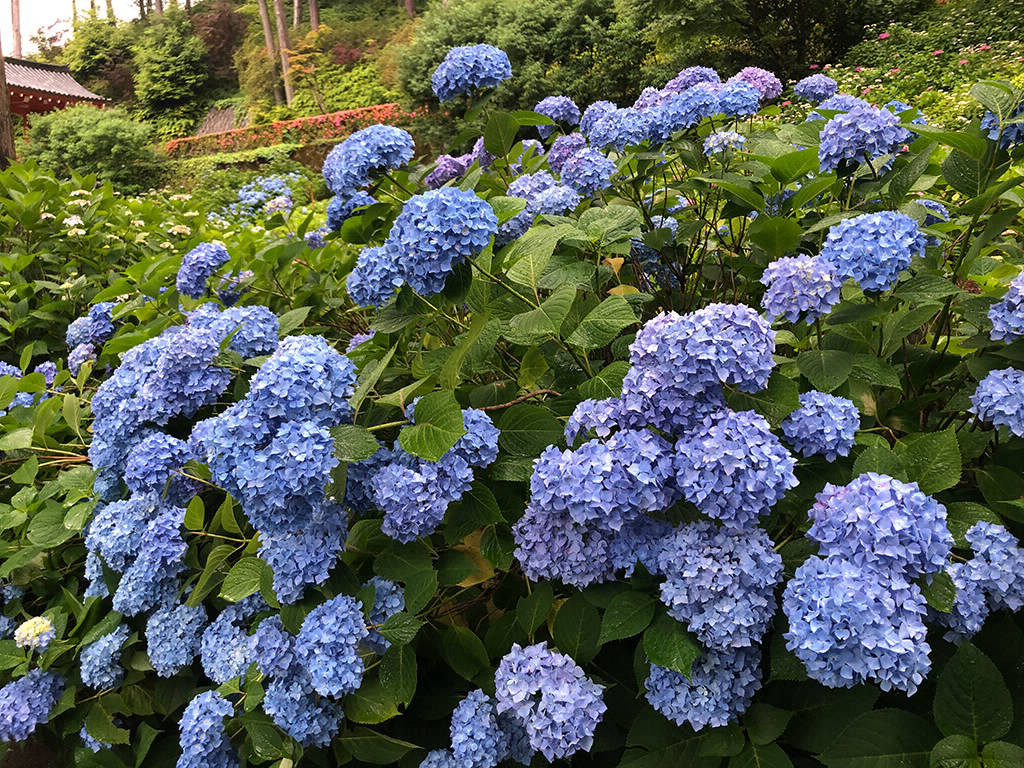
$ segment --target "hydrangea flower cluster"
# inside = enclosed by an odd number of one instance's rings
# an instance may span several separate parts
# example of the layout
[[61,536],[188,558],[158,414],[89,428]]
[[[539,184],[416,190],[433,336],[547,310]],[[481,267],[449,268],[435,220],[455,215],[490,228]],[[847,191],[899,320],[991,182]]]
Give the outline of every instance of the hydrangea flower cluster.
[[860,425],[860,417],[856,405],[848,399],[816,391],[809,391],[799,396],[800,407],[794,411],[781,424],[782,432],[793,448],[805,457],[820,455],[831,463],[839,456],[847,456],[854,444],[856,431]]
[[454,156],[443,154],[437,158],[435,168],[424,179],[424,184],[430,189],[436,189],[442,187],[448,182],[461,177],[470,166],[469,155]]
[[254,272],[250,270],[242,270],[234,273],[222,276],[218,283],[216,290],[217,296],[226,307],[230,307],[238,302],[243,294],[248,291],[247,281],[254,279]]
[[[997,115],[989,110],[982,116],[981,128],[991,140],[1000,142],[1000,146],[1005,149],[1018,144],[1024,143],[1024,123],[1018,122],[1012,122],[1002,123]],[[1024,99],[1021,102],[1007,120],[1017,120],[1024,115]]]
[[385,513],[381,531],[400,542],[407,542],[434,532],[443,519],[449,503],[460,499],[473,483],[474,469],[486,467],[496,459],[498,430],[485,412],[474,409],[464,409],[462,421],[467,432],[438,462],[422,461],[400,450],[367,460],[377,467],[368,478],[371,499]]
[[348,290],[354,301],[365,306],[382,306],[397,290],[402,283],[407,283],[416,291],[426,296],[434,295],[444,288],[445,281],[454,267],[483,250],[497,230],[497,219],[491,207],[473,192],[451,187],[445,187],[414,196],[408,200],[396,220],[384,245],[363,250],[348,280]]
[[930,669],[930,647],[926,641],[926,604],[920,589],[899,573],[859,567],[838,556],[812,557],[799,567],[783,593],[783,609],[789,620],[790,629],[785,635],[788,648],[803,662],[810,677],[829,687],[851,687],[872,679],[886,691],[896,689],[913,694]]
[[29,619],[20,624],[14,632],[14,641],[17,647],[29,649],[41,653],[45,651],[56,635],[54,625],[48,617],[42,616],[37,616]]
[[769,625],[776,608],[774,590],[782,578],[782,561],[767,533],[759,528],[743,531],[719,527],[709,521],[699,521],[679,527],[660,543],[657,556],[658,571],[667,578],[661,585],[661,599],[673,617],[685,623],[707,649],[726,652],[739,648],[758,645]]
[[355,132],[331,150],[324,162],[322,172],[330,191],[336,196],[349,199],[361,188],[371,183],[373,174],[398,168],[409,162],[413,158],[414,143],[410,133],[393,126],[376,124]]
[[262,217],[268,203],[272,200],[283,197],[289,201],[288,206],[291,207],[292,190],[293,186],[302,181],[302,175],[296,172],[284,174],[275,174],[258,177],[247,183],[239,189],[237,202],[230,204],[226,209],[224,213],[225,218],[232,217],[251,220]]
[[219,685],[237,677],[244,677],[246,671],[253,659],[252,641],[246,630],[248,621],[259,611],[265,609],[266,605],[258,593],[224,609],[204,630],[200,643],[200,657],[204,671],[209,678]]
[[740,81],[748,83],[757,90],[762,100],[770,100],[779,96],[782,91],[782,83],[772,72],[756,67],[745,67],[727,81],[727,85],[731,82]]
[[800,255],[779,259],[769,264],[762,273],[761,282],[767,287],[761,302],[768,317],[774,319],[781,316],[793,324],[802,321],[809,323],[830,312],[835,305],[839,303],[842,280],[831,262],[821,256]]
[[593,146],[604,149],[612,145],[621,153],[627,146],[637,146],[651,138],[653,127],[652,111],[647,109],[625,108],[607,112],[592,127],[588,136]]
[[975,392],[971,397],[971,412],[976,414],[982,420],[987,421],[998,427],[1004,426],[1019,437],[1024,437],[1024,372],[1011,367],[992,371],[979,383]]
[[990,335],[993,340],[1011,343],[1024,337],[1024,272],[1019,272],[1010,283],[1007,291],[1002,300],[992,305],[989,309],[988,315],[993,325]]
[[541,213],[558,214],[573,210],[581,202],[581,198],[572,188],[560,185],[547,171],[538,171],[537,173],[520,175],[508,187],[508,196],[521,197],[526,200],[526,207],[517,215],[500,226],[494,244],[500,245],[513,241],[524,234],[528,230],[536,215]]
[[825,75],[818,73],[801,79],[794,87],[794,94],[799,98],[812,102],[823,102],[837,93],[838,85],[835,80]]
[[587,146],[587,140],[582,133],[575,132],[558,136],[554,141],[547,155],[548,166],[553,173],[560,173],[566,161],[579,151]]
[[694,86],[680,93],[670,93],[663,90],[660,102],[648,110],[651,122],[650,129],[650,139],[659,142],[666,142],[675,132],[694,126],[703,119],[719,112],[718,86],[704,83]]
[[617,110],[617,106],[610,101],[600,100],[589,105],[581,117],[579,125],[581,134],[589,138],[595,126],[601,120],[608,114]]
[[681,93],[700,83],[720,83],[721,79],[719,75],[714,69],[701,66],[693,66],[682,70],[664,86],[664,90],[668,92]]
[[679,440],[675,457],[676,482],[685,498],[695,504],[700,511],[732,528],[750,528],[756,525],[758,517],[767,513],[797,481],[793,473],[795,460],[773,434],[764,418],[752,411],[736,412],[724,410],[709,417],[690,435]]
[[909,267],[914,256],[924,256],[926,238],[913,218],[902,213],[891,211],[881,211],[846,219],[830,228],[821,254],[822,258],[834,265],[842,278],[853,278],[864,291],[885,291],[897,281],[901,272]]
[[77,376],[83,365],[87,362],[96,360],[97,356],[97,352],[95,346],[89,343],[83,343],[73,348],[69,353],[67,359],[68,370],[73,376]]
[[361,605],[356,599],[346,595],[340,595],[317,606],[305,617],[295,642],[295,653],[308,674],[312,688],[322,695],[336,698],[355,691],[360,687],[364,668],[363,661],[358,652],[358,645],[368,636]]
[[[369,623],[378,627],[384,624],[385,620],[405,609],[405,600],[404,591],[401,586],[390,580],[379,577],[373,577],[365,586],[374,585],[374,599],[368,615]],[[391,643],[376,629],[370,628],[365,644],[376,653],[383,654]]]
[[582,195],[593,195],[608,187],[616,168],[612,161],[596,150],[589,148],[584,148],[571,155],[561,166],[561,178],[564,183]]
[[185,708],[179,725],[180,731],[180,745],[182,753],[177,762],[176,768],[237,768],[238,760],[231,746],[223,724],[223,718],[233,716],[234,710],[230,702],[215,691],[207,691],[197,695]]
[[160,607],[149,616],[146,626],[147,654],[154,669],[159,677],[171,677],[182,669],[191,664],[200,650],[201,636],[207,621],[207,614],[202,605],[190,606],[183,604],[168,603]]
[[303,746],[327,746],[338,731],[343,713],[340,705],[328,699],[318,697],[305,670],[301,668],[294,668],[288,674],[276,678],[267,686],[263,706],[265,713],[286,733]]
[[856,106],[844,113],[836,115],[827,122],[820,134],[819,155],[821,173],[838,169],[842,166],[859,165],[894,152],[908,140],[910,133],[900,125],[899,118],[890,111],[869,106],[865,107]]
[[206,293],[208,279],[230,259],[225,247],[221,243],[205,242],[199,244],[184,256],[176,278],[176,285],[178,292],[182,295],[198,299]]
[[65,341],[70,350],[87,344],[98,348],[112,337],[115,331],[115,327],[112,317],[112,310],[117,305],[113,302],[100,302],[90,307],[87,314],[72,321],[66,330]]
[[933,498],[923,493],[916,483],[905,483],[885,475],[867,471],[843,487],[827,484],[809,513],[812,524],[806,535],[819,543],[819,553],[824,557],[837,556],[862,569],[898,574],[910,578],[937,572],[945,566],[954,540],[946,527],[946,508]]
[[326,227],[332,231],[338,231],[347,219],[353,215],[358,209],[377,203],[376,198],[361,189],[353,192],[335,195],[328,204],[326,212]]
[[696,730],[727,725],[745,711],[754,695],[761,687],[760,652],[757,648],[742,647],[724,650],[709,650],[695,661],[690,671],[689,679],[679,672],[653,664],[645,684],[647,700],[653,708],[678,725],[687,722]]
[[815,120],[826,121],[825,117],[816,111],[818,109],[829,110],[846,112],[859,107],[867,108],[872,106],[867,101],[851,95],[842,93],[836,93],[820,103],[815,110],[810,113],[806,119],[809,122]]
[[102,636],[82,649],[80,653],[80,665],[81,677],[84,684],[96,690],[104,690],[119,685],[124,675],[124,671],[120,664],[121,647],[131,633],[127,625],[119,625],[115,630]]
[[[450,728],[451,742],[451,752],[440,752],[449,760],[451,765],[460,768],[493,768],[506,759],[529,765],[533,752],[522,724],[511,715],[499,714],[495,700],[478,688],[468,694],[453,711]],[[430,755],[421,765],[445,765],[445,762],[431,762]],[[436,756],[435,761],[443,759]]]
[[736,131],[728,130],[720,130],[712,133],[707,136],[704,142],[703,147],[704,154],[709,157],[714,154],[723,153],[729,150],[742,150],[746,143],[746,137]]
[[[556,122],[571,126],[577,125],[580,120],[580,109],[571,98],[564,96],[548,96],[540,101],[534,108],[535,112],[550,118]],[[538,125],[537,130],[541,137],[547,139],[554,131],[555,127],[550,125]]]
[[497,712],[511,714],[524,726],[532,749],[540,752],[550,761],[569,756],[581,750],[589,751],[593,743],[593,733],[607,708],[602,699],[602,688],[587,678],[584,672],[569,656],[549,650],[544,642],[524,648],[515,643],[499,664],[495,676]]
[[21,741],[27,738],[37,726],[47,722],[51,711],[62,694],[66,681],[54,672],[32,669],[23,677],[17,679],[0,688],[0,741]]
[[452,47],[432,74],[431,81],[434,93],[441,102],[450,101],[460,95],[470,95],[479,89],[496,86],[512,76],[511,64],[505,52],[493,46],[485,44]]
[[746,116],[755,114],[759,110],[761,94],[757,88],[744,80],[732,80],[722,85],[717,91],[718,112],[734,118]]
[[124,482],[132,494],[146,495],[151,494],[164,497],[169,504],[176,506],[184,504],[198,491],[199,483],[182,475],[186,463],[193,458],[193,450],[189,443],[162,432],[156,431],[141,440],[127,455],[124,476]]

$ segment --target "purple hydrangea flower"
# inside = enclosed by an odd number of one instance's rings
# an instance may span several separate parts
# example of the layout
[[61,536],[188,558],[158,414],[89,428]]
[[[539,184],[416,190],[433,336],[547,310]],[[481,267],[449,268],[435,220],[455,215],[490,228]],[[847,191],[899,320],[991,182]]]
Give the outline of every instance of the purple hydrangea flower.
[[595,125],[608,114],[615,111],[617,107],[614,103],[602,100],[593,103],[587,107],[582,116],[579,124],[581,133],[585,136],[589,138]]
[[822,173],[852,164],[858,165],[894,152],[908,140],[910,133],[900,125],[899,118],[887,110],[869,106],[853,108],[830,119],[821,130],[819,149],[820,169]]
[[65,687],[65,679],[53,672],[45,672],[37,668],[31,670],[23,677],[16,679],[0,688],[0,741],[22,741],[32,734],[37,726],[47,722],[51,711],[57,703]]
[[769,264],[762,274],[761,281],[767,287],[761,303],[769,318],[785,317],[791,323],[802,321],[809,323],[830,312],[840,300],[841,279],[832,263],[820,256],[799,255],[779,259]]
[[800,408],[792,412],[782,423],[782,430],[789,443],[803,456],[821,455],[828,461],[833,461],[839,456],[847,456],[854,444],[856,431],[860,425],[860,417],[856,405],[848,399],[815,391],[800,394]]
[[739,81],[749,83],[757,90],[762,100],[772,100],[782,93],[782,83],[772,72],[756,67],[745,67],[727,81],[727,85],[732,82]]
[[1007,426],[1011,432],[1019,437],[1024,437],[1024,371],[1013,368],[992,371],[981,381],[971,399],[972,405],[970,410],[983,420],[991,423],[996,426]]
[[864,291],[885,291],[897,281],[901,272],[909,267],[914,256],[924,256],[926,239],[915,220],[905,214],[891,211],[882,211],[848,218],[830,228],[820,256],[835,266],[840,277],[854,279]]
[[577,152],[587,146],[586,138],[580,133],[572,133],[558,136],[553,143],[547,155],[548,165],[552,172],[560,173],[566,161]]
[[836,94],[839,86],[835,80],[823,74],[817,73],[801,79],[794,87],[794,94],[799,98],[812,102],[823,102]]
[[424,178],[424,184],[430,189],[436,189],[442,187],[448,182],[461,177],[469,167],[469,155],[453,156],[445,154],[438,156],[434,169]]
[[[571,126],[577,125],[580,120],[580,109],[571,98],[564,96],[548,96],[540,101],[534,108],[535,112],[550,118],[556,122]],[[548,125],[538,125],[537,130],[542,138],[548,138],[554,131],[554,126]]]
[[505,52],[493,46],[485,44],[452,47],[432,74],[431,80],[434,92],[441,102],[449,101],[460,95],[468,95],[482,88],[493,87],[510,78],[512,74],[510,62]]
[[670,92],[680,93],[700,83],[720,83],[721,79],[719,75],[714,69],[700,66],[696,66],[683,69],[672,79],[666,83],[664,90]]

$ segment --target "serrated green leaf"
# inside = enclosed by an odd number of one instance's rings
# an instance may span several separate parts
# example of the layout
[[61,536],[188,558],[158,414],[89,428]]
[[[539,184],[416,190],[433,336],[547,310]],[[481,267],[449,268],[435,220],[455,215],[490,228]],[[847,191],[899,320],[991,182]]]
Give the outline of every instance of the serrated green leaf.
[[831,392],[847,380],[853,368],[853,356],[845,352],[827,349],[823,350],[817,349],[801,353],[797,359],[798,369],[815,388],[823,392]]
[[1013,703],[1010,692],[999,670],[987,656],[969,642],[964,642],[958,648],[953,657],[940,672],[937,680],[933,710],[936,724],[944,735],[962,734],[981,744],[998,739],[1009,731],[1013,718]]
[[262,560],[256,557],[244,557],[235,564],[226,575],[221,587],[220,596],[231,602],[237,602],[259,591],[264,570],[268,567]]
[[949,574],[945,571],[939,571],[938,573],[930,575],[930,579],[924,576],[919,583],[923,595],[929,606],[942,613],[951,613],[956,597],[956,588]]
[[504,452],[514,456],[535,457],[547,446],[561,442],[563,435],[563,425],[547,408],[527,403],[521,403],[506,409],[499,419],[498,424],[500,429],[499,445]]
[[904,468],[910,481],[917,482],[924,493],[933,494],[957,485],[960,479],[962,468],[959,446],[954,429],[951,427],[939,432],[910,434],[901,438],[896,442],[895,450]]
[[526,633],[532,634],[545,622],[553,604],[553,594],[550,582],[541,580],[534,585],[530,594],[519,598],[516,609],[516,615],[518,623]]
[[558,648],[572,657],[579,663],[583,664],[593,659],[600,647],[601,620],[597,610],[581,595],[575,595],[562,604],[555,615],[553,626],[553,639]]
[[406,612],[402,611],[394,614],[386,619],[383,625],[376,630],[386,639],[396,646],[407,645],[413,640],[424,622]]
[[378,679],[364,679],[359,689],[343,698],[343,707],[346,718],[353,722],[370,725],[384,722],[398,715],[398,711],[395,699]]
[[867,765],[877,768],[928,768],[931,750],[938,736],[931,724],[919,716],[900,709],[881,709],[864,713],[849,723],[818,758],[828,768],[863,768]]
[[373,433],[364,427],[352,424],[335,425],[331,430],[331,434],[334,439],[334,455],[343,462],[359,462],[371,457],[379,450],[380,446]]
[[443,658],[454,671],[464,678],[471,681],[479,674],[489,667],[490,663],[486,650],[480,638],[467,627],[453,626],[448,627],[443,633],[441,650]]
[[617,595],[609,602],[602,619],[599,641],[601,644],[634,636],[647,628],[654,616],[656,601],[647,594],[634,591],[626,591]]
[[399,704],[407,705],[412,701],[417,685],[417,662],[415,650],[410,645],[398,645],[393,644],[387,650],[381,660],[380,673],[380,679],[382,684],[395,700]]
[[415,425],[403,429],[399,435],[399,442],[403,449],[413,455],[436,463],[466,433],[461,409],[452,392],[448,391],[440,391],[426,394],[417,402],[415,410]]
[[635,314],[627,301],[622,296],[614,295],[608,297],[587,314],[566,340],[570,345],[583,349],[591,349],[603,346],[611,341],[625,328],[637,322]]
[[285,312],[279,319],[279,336],[282,338],[290,334],[304,323],[310,312],[311,306],[302,306]]
[[651,663],[679,672],[689,679],[692,663],[704,652],[695,637],[690,634],[681,623],[664,613],[659,613],[652,623],[644,632],[642,643],[643,649]]
[[542,302],[538,308],[512,317],[509,324],[509,328],[505,335],[513,344],[532,345],[551,337],[558,338],[562,324],[569,313],[577,294],[576,288],[572,286],[563,286]]

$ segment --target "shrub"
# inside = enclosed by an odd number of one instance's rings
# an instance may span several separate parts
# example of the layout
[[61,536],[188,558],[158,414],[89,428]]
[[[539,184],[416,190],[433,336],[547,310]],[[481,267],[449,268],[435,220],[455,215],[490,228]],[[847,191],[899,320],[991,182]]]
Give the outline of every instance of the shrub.
[[135,121],[123,109],[101,108],[88,105],[80,105],[32,117],[29,140],[24,149],[24,156],[38,160],[41,165],[65,176],[71,173],[94,174],[102,180],[110,182],[129,195],[160,185],[165,168],[164,161],[153,149],[153,130],[148,124]]

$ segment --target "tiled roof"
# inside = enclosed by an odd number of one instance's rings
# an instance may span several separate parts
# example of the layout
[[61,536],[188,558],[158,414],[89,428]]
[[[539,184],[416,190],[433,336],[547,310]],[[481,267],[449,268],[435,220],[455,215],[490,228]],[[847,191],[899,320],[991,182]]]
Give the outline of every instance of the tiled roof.
[[97,101],[104,101],[104,98],[90,91],[77,82],[66,67],[57,65],[39,63],[5,56],[6,79],[8,86],[45,92],[78,99]]

